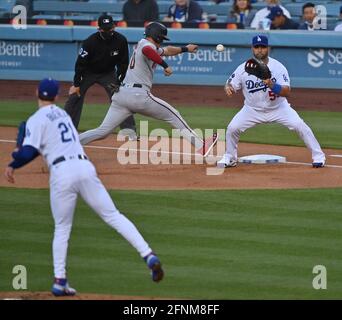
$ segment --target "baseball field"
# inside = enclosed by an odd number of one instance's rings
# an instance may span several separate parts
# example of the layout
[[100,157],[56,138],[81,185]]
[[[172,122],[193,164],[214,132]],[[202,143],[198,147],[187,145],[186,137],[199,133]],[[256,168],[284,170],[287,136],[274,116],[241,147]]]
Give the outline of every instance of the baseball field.
[[[119,164],[117,154],[121,143],[114,134],[104,140],[90,144],[85,150],[95,165],[101,178],[119,209],[133,221],[162,260],[165,271],[165,279],[157,285],[151,281],[147,267],[128,243],[106,225],[79,199],[76,211],[68,258],[68,275],[70,282],[80,293],[75,299],[149,299],[172,298],[203,299],[342,299],[342,215],[342,109],[338,103],[320,108],[299,108],[299,113],[313,130],[327,155],[327,166],[321,169],[312,169],[310,154],[296,134],[276,125],[264,125],[249,130],[240,137],[239,156],[266,153],[286,156],[288,162],[284,164],[242,165],[227,170],[221,175],[207,175],[207,168],[214,167],[213,163],[197,164],[192,155],[190,164]],[[0,175],[0,298],[48,299],[53,298],[48,292],[52,283],[52,264],[51,245],[53,226],[49,203],[48,173],[42,159],[38,159],[16,172],[16,185],[11,185]],[[16,126],[36,110],[33,85],[15,98],[1,90],[4,99],[0,102],[0,162],[3,170],[10,160],[16,134]],[[240,103],[228,108],[223,100],[190,106],[184,97],[184,102],[177,101],[176,107],[193,128],[208,129],[224,129],[239,109]],[[80,131],[96,127],[102,120],[108,106],[103,100],[96,104],[89,98],[82,114]],[[27,270],[27,289],[15,291],[12,285],[15,265],[24,265]],[[319,265],[326,268],[326,289],[314,289],[313,284],[315,276],[312,269]],[[149,119],[149,129],[162,128],[170,132],[167,124]],[[212,155],[219,157],[225,140],[222,136]],[[130,142],[134,152],[139,153],[139,143]],[[138,121],[148,119],[137,116]],[[332,102],[339,99],[330,97]],[[60,106],[64,103],[62,95]],[[171,96],[167,101],[173,103]]]

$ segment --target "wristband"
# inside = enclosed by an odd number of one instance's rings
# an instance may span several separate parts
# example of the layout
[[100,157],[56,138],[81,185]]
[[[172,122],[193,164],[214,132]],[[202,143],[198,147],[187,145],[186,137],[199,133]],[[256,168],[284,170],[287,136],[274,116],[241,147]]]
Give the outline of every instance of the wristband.
[[165,69],[169,67],[167,63],[166,64],[165,60],[161,60],[163,61],[159,64]]
[[282,86],[276,83],[275,82],[271,90],[271,91],[276,94],[279,95],[282,89]]
[[181,53],[188,52],[189,51],[188,47],[184,46],[180,47],[181,49]]

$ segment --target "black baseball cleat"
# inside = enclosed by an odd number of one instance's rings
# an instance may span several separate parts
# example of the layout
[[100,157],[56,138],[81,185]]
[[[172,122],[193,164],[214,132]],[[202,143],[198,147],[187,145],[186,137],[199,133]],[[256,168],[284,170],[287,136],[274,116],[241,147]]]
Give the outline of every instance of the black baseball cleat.
[[324,167],[325,164],[322,162],[313,162],[312,165],[313,168],[320,168]]

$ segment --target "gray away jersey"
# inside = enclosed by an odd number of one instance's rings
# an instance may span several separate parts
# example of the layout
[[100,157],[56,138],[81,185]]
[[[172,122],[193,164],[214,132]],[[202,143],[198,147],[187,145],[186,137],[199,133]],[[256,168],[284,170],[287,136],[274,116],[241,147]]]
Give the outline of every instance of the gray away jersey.
[[130,62],[125,78],[123,82],[127,84],[135,84],[133,83],[141,84],[145,86],[150,90],[152,86],[153,76],[154,72],[156,68],[157,64],[148,58],[143,54],[142,50],[145,46],[149,46],[156,50],[159,55],[162,55],[164,51],[162,48],[157,48],[154,44],[149,41],[145,39],[141,39],[134,47],[134,51],[131,57]]

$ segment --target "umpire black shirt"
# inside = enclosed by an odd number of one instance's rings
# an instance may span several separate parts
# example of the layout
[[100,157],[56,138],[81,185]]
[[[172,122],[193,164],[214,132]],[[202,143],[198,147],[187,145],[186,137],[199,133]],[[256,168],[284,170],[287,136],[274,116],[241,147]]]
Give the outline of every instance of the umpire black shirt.
[[75,66],[74,86],[79,87],[82,77],[83,77],[90,73],[96,74],[107,73],[116,70],[117,79],[124,79],[127,70],[129,57],[128,54],[128,46],[127,39],[115,30],[113,36],[108,40],[104,40],[99,31],[93,34],[83,41]]

